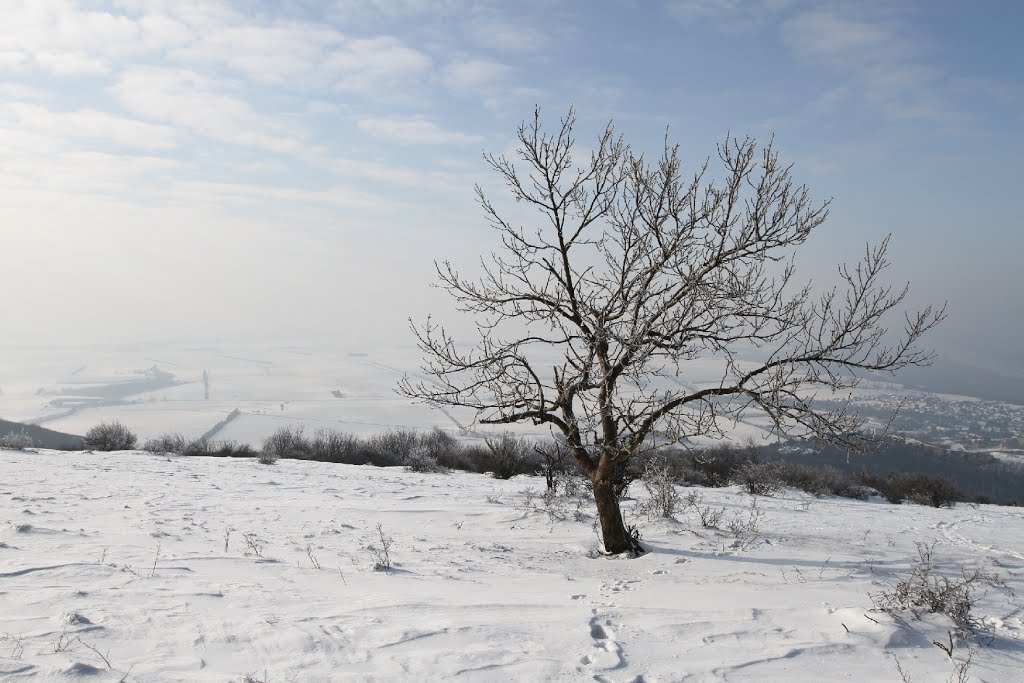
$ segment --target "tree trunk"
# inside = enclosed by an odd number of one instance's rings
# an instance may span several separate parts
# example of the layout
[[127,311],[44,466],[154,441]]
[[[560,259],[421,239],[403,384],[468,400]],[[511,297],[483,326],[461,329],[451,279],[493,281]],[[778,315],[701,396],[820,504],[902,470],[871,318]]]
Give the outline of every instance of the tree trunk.
[[593,488],[598,515],[601,524],[604,547],[605,551],[610,554],[616,554],[627,552],[637,555],[641,554],[643,550],[639,543],[628,532],[623,521],[618,500],[615,494],[613,481],[608,478],[602,478],[594,482]]

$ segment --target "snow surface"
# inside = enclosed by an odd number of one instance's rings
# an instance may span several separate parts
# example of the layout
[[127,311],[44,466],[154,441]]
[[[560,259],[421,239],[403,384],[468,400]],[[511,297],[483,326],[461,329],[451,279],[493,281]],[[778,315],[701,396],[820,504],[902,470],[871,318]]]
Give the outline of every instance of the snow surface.
[[[873,609],[869,595],[885,588],[915,557],[915,542],[936,542],[935,556],[942,567],[981,566],[1002,573],[1019,596],[1024,590],[1024,510],[989,506],[942,509],[809,497],[794,490],[758,500],[761,532],[752,542],[740,542],[725,531],[703,529],[692,512],[654,521],[636,513],[637,500],[623,503],[629,521],[639,523],[650,552],[637,559],[596,556],[591,503],[568,505],[562,518],[524,509],[522,490],[544,488],[537,477],[501,481],[469,473],[419,474],[403,470],[291,461],[268,467],[251,460],[176,457],[134,453],[79,453],[0,451],[0,680],[131,681],[346,681],[350,680],[587,681],[898,681],[893,654],[914,681],[945,681],[953,666],[931,640],[945,641],[951,621],[936,615],[903,623]],[[980,599],[975,612],[985,621],[971,668],[972,681],[1023,681],[1024,627],[1019,599],[997,590]],[[705,504],[727,508],[726,519],[748,519],[752,498],[736,488],[704,490]],[[374,571],[379,526],[391,545],[392,571]],[[966,643],[953,653],[962,662]]]

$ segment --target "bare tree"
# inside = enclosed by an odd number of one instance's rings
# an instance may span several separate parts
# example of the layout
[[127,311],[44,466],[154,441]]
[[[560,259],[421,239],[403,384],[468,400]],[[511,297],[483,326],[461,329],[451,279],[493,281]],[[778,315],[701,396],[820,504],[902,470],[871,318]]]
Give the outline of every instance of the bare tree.
[[[932,354],[918,346],[922,336],[944,318],[944,309],[929,308],[905,316],[902,333],[889,334],[885,319],[906,297],[908,289],[883,283],[888,239],[868,249],[858,265],[838,269],[844,285],[818,294],[796,283],[792,253],[828,218],[829,202],[813,203],[805,186],[796,185],[772,146],[727,136],[716,151],[724,172],[715,180],[708,159],[691,175],[683,175],[678,146],[665,142],[662,154],[653,162],[634,152],[609,123],[585,163],[575,164],[572,110],[554,132],[543,129],[539,110],[518,128],[518,161],[486,153],[485,158],[519,203],[538,210],[541,227],[525,228],[506,217],[477,186],[477,195],[488,221],[501,237],[502,249],[482,262],[482,276],[467,279],[447,260],[436,264],[440,285],[454,297],[460,311],[474,315],[480,337],[470,351],[431,319],[412,327],[425,358],[422,370],[432,381],[402,380],[400,393],[435,405],[470,407],[480,422],[490,424],[526,422],[554,427],[564,435],[577,465],[592,482],[606,552],[642,551],[626,529],[614,491],[616,474],[624,462],[652,448],[698,436],[722,436],[723,423],[755,410],[767,416],[778,434],[811,436],[854,449],[864,447],[861,418],[848,407],[828,410],[815,406],[814,391],[834,393],[854,388],[865,373],[929,364]],[[688,362],[711,357],[720,363],[721,381],[704,387],[684,384]],[[740,352],[758,358],[741,360]]]

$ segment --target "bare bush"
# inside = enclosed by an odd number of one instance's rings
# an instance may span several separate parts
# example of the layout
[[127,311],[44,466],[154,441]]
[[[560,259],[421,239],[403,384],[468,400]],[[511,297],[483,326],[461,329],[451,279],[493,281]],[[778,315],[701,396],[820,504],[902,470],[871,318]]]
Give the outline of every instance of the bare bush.
[[379,540],[379,544],[372,544],[367,548],[374,557],[373,570],[388,573],[392,570],[392,560],[390,554],[390,548],[393,546],[394,540],[391,536],[386,536],[380,523],[378,523],[376,529]]
[[186,448],[187,442],[184,436],[178,433],[166,433],[157,437],[148,439],[142,446],[142,450],[150,453],[159,454],[165,453],[184,454]]
[[10,431],[0,438],[0,448],[14,450],[25,450],[34,446],[34,441],[23,428],[19,431]]
[[326,428],[320,428],[314,435],[310,443],[310,459],[323,462],[330,462],[348,464],[364,464],[365,461],[360,461],[356,456],[358,450],[358,440],[353,435]]
[[378,455],[380,461],[393,465],[399,465],[403,464],[419,444],[419,435],[415,430],[407,429],[394,429],[382,433],[373,435],[369,441],[369,445]]
[[440,465],[435,457],[427,449],[422,446],[416,446],[406,458],[404,464],[409,471],[423,473],[438,473],[445,472],[447,469]]
[[979,592],[989,588],[999,588],[1008,589],[1005,579],[996,573],[977,568],[969,569],[963,566],[959,568],[959,576],[952,576],[937,569],[934,554],[935,544],[920,543],[916,544],[918,558],[911,564],[909,574],[901,577],[888,589],[870,596],[876,608],[889,613],[911,613],[916,620],[926,613],[947,615],[962,631],[972,631],[981,624],[973,615],[973,609],[979,597]]
[[906,502],[935,507],[952,507],[957,501],[966,499],[964,494],[948,479],[920,474],[903,474],[890,477],[883,492],[887,499],[895,503]]
[[737,540],[739,549],[746,549],[761,538],[764,513],[758,506],[757,497],[751,499],[751,506],[746,513],[737,513],[727,522],[726,529]]
[[525,441],[519,439],[508,433],[504,433],[499,439],[486,439],[486,445],[490,455],[490,470],[493,476],[498,479],[510,479],[515,476],[528,473],[531,469],[529,466],[531,450]]
[[773,462],[758,462],[749,460],[740,466],[735,475],[735,481],[744,487],[747,493],[754,495],[770,496],[783,488],[783,482],[778,464]]
[[649,497],[641,506],[641,510],[649,516],[671,517],[682,507],[682,500],[673,481],[672,470],[664,460],[656,459],[648,463],[641,480]]
[[263,440],[260,458],[261,463],[266,458],[273,458],[275,462],[278,458],[301,459],[308,459],[313,450],[311,445],[304,435],[304,428],[300,426],[286,426],[279,429]]
[[686,505],[694,510],[697,515],[702,527],[708,529],[713,528],[718,529],[726,512],[726,507],[715,508],[709,505],[703,505],[703,496],[694,492],[690,492],[683,501]]
[[780,463],[778,475],[786,485],[794,487],[818,497],[831,495],[864,500],[869,497],[869,489],[859,483],[854,476],[843,472],[831,466],[815,467],[790,463]]
[[275,452],[261,451],[257,456],[257,462],[262,465],[276,465],[280,458]]
[[248,550],[246,554],[251,553],[257,557],[263,557],[263,541],[254,533],[245,533],[243,536],[244,541]]
[[546,489],[542,492],[532,488],[527,488],[519,492],[520,499],[515,503],[515,507],[526,515],[537,513],[546,515],[552,523],[569,519],[579,522],[584,521],[587,517],[582,508],[588,499],[580,496],[563,495],[552,489]]
[[91,450],[106,451],[130,450],[136,447],[137,436],[119,421],[104,422],[89,429],[85,436],[85,446]]

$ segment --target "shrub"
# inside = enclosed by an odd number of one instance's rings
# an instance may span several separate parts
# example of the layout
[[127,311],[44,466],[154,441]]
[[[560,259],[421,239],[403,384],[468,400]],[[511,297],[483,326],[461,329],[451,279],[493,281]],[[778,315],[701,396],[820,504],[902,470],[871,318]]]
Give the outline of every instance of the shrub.
[[258,456],[257,451],[250,445],[243,443],[240,444],[233,441],[224,441],[220,442],[206,442],[208,446],[208,450],[207,455],[214,457],[228,457],[253,458]]
[[276,458],[308,459],[313,451],[311,444],[304,436],[304,430],[302,426],[280,428],[263,440],[261,454],[278,459]]
[[206,440],[199,438],[191,441],[187,443],[182,454],[192,457],[211,456],[214,450],[212,444]]
[[460,450],[461,445],[455,437],[448,433],[436,427],[429,432],[423,433],[418,436],[418,446],[436,460],[446,454]]
[[704,499],[703,495],[694,491],[690,491],[682,502],[688,507],[693,508],[697,515],[703,528],[718,528],[726,512],[726,507],[716,508],[703,505]]
[[867,498],[869,489],[859,484],[854,477],[835,468],[829,466],[819,467],[789,463],[780,463],[779,476],[785,484],[819,497],[828,495],[832,495],[863,500]]
[[482,465],[485,457],[483,454],[484,448],[476,447],[465,447],[460,445],[456,449],[439,452],[436,456],[437,461],[439,465],[448,469],[479,473],[484,471]]
[[435,473],[444,472],[445,468],[439,465],[437,459],[425,448],[421,446],[413,449],[405,461],[405,465],[409,471],[423,473]]
[[408,429],[395,429],[373,435],[370,439],[368,445],[375,455],[373,462],[382,466],[403,464],[419,444],[419,436],[416,431]]
[[870,473],[865,473],[859,476],[860,483],[876,489],[889,501],[897,504],[906,502],[937,507],[950,507],[956,502],[966,500],[964,494],[948,479],[920,474],[906,474],[892,475],[886,478]]
[[116,421],[108,423],[104,422],[89,429],[85,436],[85,446],[92,450],[104,451],[131,450],[136,446],[137,440],[136,435],[120,422]]
[[655,459],[648,463],[641,480],[649,496],[648,500],[642,506],[643,511],[649,516],[672,517],[681,507],[682,500],[675,486],[670,468],[663,460]]
[[937,507],[951,507],[957,502],[965,499],[964,495],[950,480],[940,477],[932,477],[924,475],[910,475],[909,480],[909,492],[905,498],[915,503]]
[[729,447],[708,448],[699,453],[688,453],[680,459],[679,468],[682,473],[691,473],[684,483],[713,487],[719,487],[728,486],[733,480],[737,471],[749,459],[747,455],[734,448]]
[[739,467],[735,474],[735,482],[741,484],[748,494],[767,496],[778,492],[783,486],[783,481],[780,475],[780,468],[778,464],[773,462],[762,462],[748,461]]
[[24,450],[33,447],[34,443],[33,439],[22,429],[19,431],[11,431],[0,438],[0,448],[15,450]]
[[347,464],[364,464],[365,460],[361,461],[356,457],[358,441],[353,435],[321,427],[315,434],[310,444],[311,448],[309,458],[317,461]]
[[167,453],[181,454],[185,453],[187,443],[185,439],[181,434],[173,433],[167,433],[158,437],[149,439],[142,445],[142,450],[147,452],[156,454]]
[[257,461],[263,465],[276,465],[280,456],[275,452],[263,450],[257,456]]
[[494,478],[506,480],[518,475],[530,473],[530,449],[525,441],[519,439],[508,433],[504,433],[499,439],[485,439],[486,446],[490,454],[489,461],[489,468]]
[[969,570],[960,566],[959,577],[952,577],[938,572],[934,558],[935,544],[916,543],[918,557],[911,565],[909,574],[902,577],[887,590],[870,596],[876,608],[890,613],[899,612],[910,612],[916,619],[927,613],[944,614],[954,621],[959,627],[972,630],[979,624],[971,612],[978,598],[977,590],[996,587],[1007,588],[1006,580],[998,574],[978,569]]

